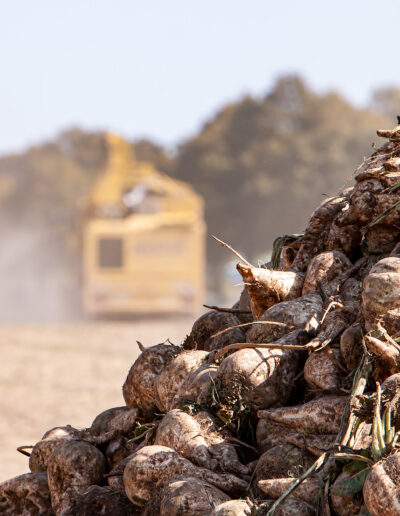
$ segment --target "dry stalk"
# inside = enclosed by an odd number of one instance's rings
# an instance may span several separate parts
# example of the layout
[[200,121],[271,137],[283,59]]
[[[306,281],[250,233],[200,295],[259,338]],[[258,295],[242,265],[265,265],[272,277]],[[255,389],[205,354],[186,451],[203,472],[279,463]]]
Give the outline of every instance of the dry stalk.
[[[323,350],[327,346],[338,336],[343,332],[346,326],[341,322],[328,328],[325,332],[321,332],[320,336],[316,337],[306,344],[279,344],[278,341],[270,343],[252,343],[248,342],[242,343],[232,343],[219,350],[215,355],[215,360],[216,360],[229,351],[234,349],[236,350],[248,348],[259,348],[282,349],[288,349],[304,351],[313,351],[315,352]],[[212,336],[213,337],[237,327],[253,324],[269,323],[269,321],[256,321],[252,323],[247,323],[226,329]],[[321,335],[325,338],[321,341]],[[299,330],[298,333],[299,333],[305,330]]]
[[332,309],[333,308],[338,308],[344,311],[347,311],[343,304],[335,301],[331,301],[325,310],[323,316],[321,320],[320,325],[322,325],[326,317]]
[[29,449],[33,449],[34,446],[30,445],[26,445],[24,446],[19,446],[17,449],[18,452],[28,457],[30,457],[31,454],[25,450]]
[[243,310],[231,308],[223,308],[216,306],[209,305],[203,304],[203,307],[208,308],[215,311],[223,313],[242,314],[252,314],[251,310]]
[[214,360],[218,360],[220,358],[229,351],[234,350],[246,349],[247,348],[254,349],[258,348],[271,349],[283,349],[302,350],[306,349],[307,344],[291,344],[291,342],[295,341],[299,338],[306,337],[308,333],[303,330],[298,329],[281,338],[274,342],[268,343],[254,343],[250,342],[236,343],[232,343],[217,351],[214,356]]
[[257,348],[266,349],[281,349],[302,350],[306,349],[304,345],[300,345],[280,344],[282,345],[271,343],[251,343],[245,342],[247,343],[233,343],[226,346],[220,350],[216,353],[214,359],[217,360],[229,351],[234,350],[246,349],[247,348],[253,349]]
[[236,256],[239,258],[241,262],[250,267],[253,267],[244,257],[239,254],[241,253],[239,253],[226,243],[218,238],[214,235],[211,236],[218,242],[229,250]]
[[211,338],[214,338],[225,333],[234,329],[252,325],[257,324],[261,324],[272,325],[281,327],[286,328],[294,328],[294,326],[279,322],[273,321],[251,321],[253,322],[244,323],[237,325],[231,326],[220,331],[212,335]]

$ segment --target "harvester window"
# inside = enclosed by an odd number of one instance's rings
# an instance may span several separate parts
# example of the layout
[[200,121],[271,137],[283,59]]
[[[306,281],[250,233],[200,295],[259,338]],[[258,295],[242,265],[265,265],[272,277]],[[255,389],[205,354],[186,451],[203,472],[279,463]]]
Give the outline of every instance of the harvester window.
[[118,238],[101,238],[98,243],[98,264],[100,268],[121,268],[123,265],[123,243],[122,239]]

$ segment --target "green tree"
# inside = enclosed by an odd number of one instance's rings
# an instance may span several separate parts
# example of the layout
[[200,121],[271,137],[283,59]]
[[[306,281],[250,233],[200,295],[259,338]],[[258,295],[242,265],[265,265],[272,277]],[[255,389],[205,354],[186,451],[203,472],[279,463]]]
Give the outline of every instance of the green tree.
[[372,108],[376,111],[393,119],[398,115],[400,115],[400,90],[392,87],[393,88],[385,88],[379,89],[374,92],[372,96],[371,103]]
[[[214,233],[254,261],[259,254],[271,249],[274,238],[279,235],[303,230],[310,213],[325,195],[334,195],[340,189],[351,183],[349,179],[362,157],[370,153],[377,128],[392,123],[383,116],[366,109],[357,109],[335,93],[319,95],[309,89],[299,77],[289,76],[278,80],[271,92],[261,99],[246,97],[240,101],[225,107],[203,127],[199,134],[179,146],[174,173],[180,178],[191,183],[206,198],[206,217],[209,233]],[[208,242],[209,263],[220,265],[227,259],[226,251],[221,250],[217,244]]]

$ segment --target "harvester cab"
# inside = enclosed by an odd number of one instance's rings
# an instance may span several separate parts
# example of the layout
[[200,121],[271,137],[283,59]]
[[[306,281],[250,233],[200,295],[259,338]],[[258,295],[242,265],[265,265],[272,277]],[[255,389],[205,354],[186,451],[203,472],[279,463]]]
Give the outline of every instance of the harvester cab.
[[203,200],[191,187],[156,170],[150,163],[135,161],[132,145],[116,135],[107,135],[109,154],[107,166],[92,191],[88,203],[83,242],[84,268],[84,306],[87,312],[95,314],[128,313],[196,313],[201,309],[204,293],[204,250],[205,226],[203,218]]

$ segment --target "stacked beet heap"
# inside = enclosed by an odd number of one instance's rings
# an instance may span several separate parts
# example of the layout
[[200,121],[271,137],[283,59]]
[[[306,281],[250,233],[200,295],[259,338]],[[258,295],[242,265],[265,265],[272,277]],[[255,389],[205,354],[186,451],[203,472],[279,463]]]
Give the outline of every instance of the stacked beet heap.
[[241,257],[237,267],[246,287],[233,309],[214,309],[198,319],[181,347],[166,343],[144,349],[130,370],[122,390],[127,406],[108,409],[96,418],[89,429],[78,430],[69,426],[52,429],[32,448],[28,461],[31,472],[0,484],[0,514],[5,515],[162,515],[307,515],[320,514],[385,516],[400,513],[400,299],[400,125],[391,131],[377,131],[389,140],[357,169],[355,186],[323,202],[312,215],[304,235],[287,235],[275,241],[272,264],[256,268]]

